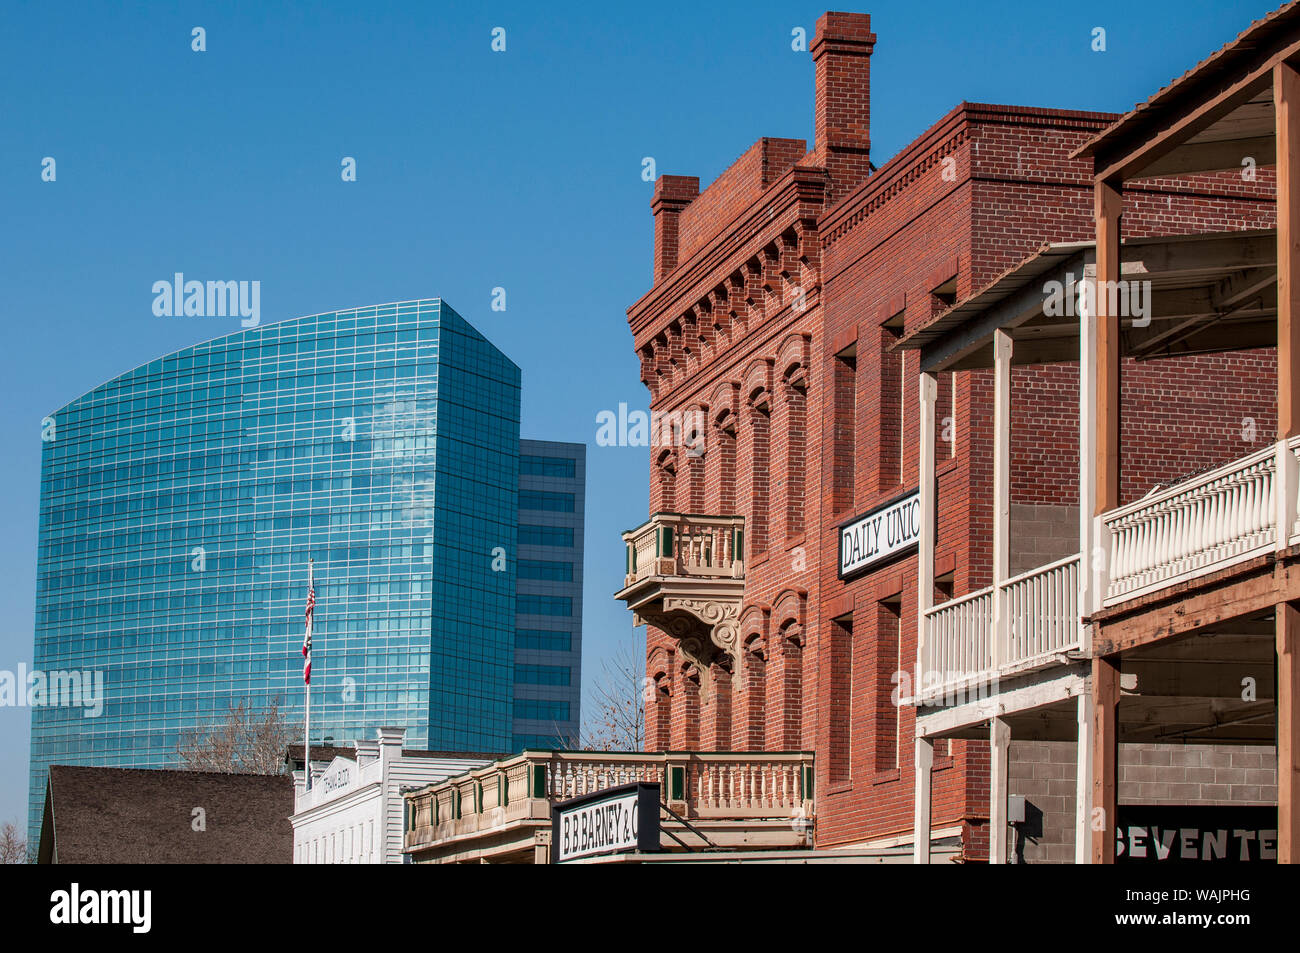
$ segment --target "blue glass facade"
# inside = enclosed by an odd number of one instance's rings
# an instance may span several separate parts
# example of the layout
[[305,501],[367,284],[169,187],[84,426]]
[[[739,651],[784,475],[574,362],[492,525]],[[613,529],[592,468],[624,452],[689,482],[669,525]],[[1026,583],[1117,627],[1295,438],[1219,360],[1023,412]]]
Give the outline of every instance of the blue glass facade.
[[581,444],[526,440],[520,446],[517,627],[515,641],[514,748],[578,747],[581,718],[581,636],[585,486],[585,446]]
[[407,746],[443,750],[508,751],[513,743],[520,369],[450,308],[435,298],[317,315],[251,329],[178,351],[105,383],[52,414],[42,461],[35,646],[35,669],[104,672],[103,714],[88,719],[80,708],[33,707],[29,830],[38,830],[48,764],[159,766],[171,763],[182,731],[211,724],[242,699],[259,706],[278,696],[292,724],[300,724],[304,699],[301,649],[308,557],[314,557],[317,600],[312,688],[312,738],[351,741],[389,724],[408,727]]

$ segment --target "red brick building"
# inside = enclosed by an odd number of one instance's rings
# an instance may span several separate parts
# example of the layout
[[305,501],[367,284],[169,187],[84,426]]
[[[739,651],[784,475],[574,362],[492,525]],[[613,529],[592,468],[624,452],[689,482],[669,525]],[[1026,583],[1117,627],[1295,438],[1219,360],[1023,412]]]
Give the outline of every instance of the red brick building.
[[[761,138],[703,192],[696,177],[661,175],[654,192],[654,284],[627,312],[652,410],[691,423],[666,427],[650,461],[650,523],[628,534],[628,585],[621,594],[647,629],[647,749],[814,751],[817,847],[910,844],[912,830],[914,709],[901,704],[916,670],[918,580],[913,546],[841,575],[841,526],[917,492],[918,432],[917,355],[893,345],[1049,243],[1088,242],[1094,235],[1091,162],[1068,156],[1114,120],[1109,114],[961,103],[877,170],[870,163],[870,66],[875,37],[865,14],[826,13],[811,46],[815,77],[815,141]],[[1205,467],[1242,455],[1245,419],[1262,435],[1275,429],[1275,363],[1271,353],[1255,351],[1127,364],[1123,381],[1130,404],[1147,410],[1125,417],[1125,499],[1185,474],[1189,459]],[[1011,518],[1018,551],[1034,566],[1078,551],[1078,379],[1072,365],[1016,367]],[[989,373],[961,372],[940,377],[938,395],[936,601],[988,585],[991,569],[992,459]],[[1234,174],[1128,183],[1124,198],[1126,237],[1272,227],[1275,220],[1271,169],[1249,182]],[[950,740],[934,750],[932,831],[971,860],[988,857],[988,744]],[[1165,453],[1173,432],[1179,453]]]

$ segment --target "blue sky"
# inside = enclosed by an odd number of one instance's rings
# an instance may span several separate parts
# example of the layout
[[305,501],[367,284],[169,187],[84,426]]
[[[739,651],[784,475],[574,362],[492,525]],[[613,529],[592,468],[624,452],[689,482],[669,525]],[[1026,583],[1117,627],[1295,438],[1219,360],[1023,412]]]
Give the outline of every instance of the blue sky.
[[[238,319],[154,317],[150,286],[179,270],[200,278],[260,280],[263,322],[378,302],[441,296],[523,368],[523,436],[588,443],[586,672],[633,635],[629,613],[610,597],[622,581],[620,531],[645,519],[647,451],[594,445],[597,412],[646,405],[624,310],[649,288],[653,232],[641,160],[653,156],[659,172],[713,178],[760,135],[812,138],[812,63],[789,43],[795,26],[811,34],[822,3],[480,4],[410,3],[68,3],[7,1],[0,38],[0,315],[3,319],[0,497],[0,670],[31,661],[41,417],[108,378],[173,349],[239,329]],[[847,8],[871,12],[878,41],[872,64],[872,159],[880,165],[961,100],[1125,111],[1226,42],[1277,4],[1256,2],[930,3],[879,1]],[[29,722],[27,709],[0,708],[0,820],[24,820]],[[342,157],[357,159],[357,182],[340,181]],[[45,156],[56,158],[57,181],[40,181]],[[206,52],[191,51],[191,29],[206,29]],[[506,28],[506,52],[491,51],[491,30]],[[506,288],[507,310],[490,310],[494,287]],[[1106,52],[1091,50],[1092,30],[1106,29]]]

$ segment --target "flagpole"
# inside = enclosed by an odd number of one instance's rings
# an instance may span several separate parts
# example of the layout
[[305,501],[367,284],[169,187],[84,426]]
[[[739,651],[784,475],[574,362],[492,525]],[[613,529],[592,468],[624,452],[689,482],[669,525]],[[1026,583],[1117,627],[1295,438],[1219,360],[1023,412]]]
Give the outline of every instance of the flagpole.
[[[305,790],[311,791],[310,745],[309,741],[310,719],[310,679],[308,674],[305,679],[306,702],[305,707],[304,746]],[[313,561],[309,556],[309,594],[313,591],[314,586],[313,575]],[[310,634],[313,620],[308,620],[308,630]],[[310,655],[306,663],[310,665]]]

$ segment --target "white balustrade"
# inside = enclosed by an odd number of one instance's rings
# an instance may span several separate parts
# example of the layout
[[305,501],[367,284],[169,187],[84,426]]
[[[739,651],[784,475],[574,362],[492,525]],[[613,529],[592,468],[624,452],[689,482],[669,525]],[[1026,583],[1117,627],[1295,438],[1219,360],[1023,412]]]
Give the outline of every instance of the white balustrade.
[[915,694],[924,703],[973,687],[978,688],[1002,676],[1052,664],[1064,654],[1080,647],[1078,600],[1080,555],[1076,554],[1008,579],[999,585],[1007,619],[1001,644],[996,644],[994,628],[994,587],[988,587],[930,609],[925,616],[925,638]]
[[1270,447],[1102,515],[1102,522],[1109,536],[1109,581],[1104,602],[1108,605],[1223,568],[1274,548],[1276,537],[1274,501],[1276,450]]
[[1008,621],[1007,648],[1000,656],[1002,671],[1032,667],[1079,647],[1078,575],[1081,557],[1077,554],[1012,578],[1002,584]]
[[991,673],[993,663],[991,634],[993,599],[993,587],[987,587],[933,608],[926,613],[924,649],[914,694],[928,698],[937,692],[946,692],[976,677]]

